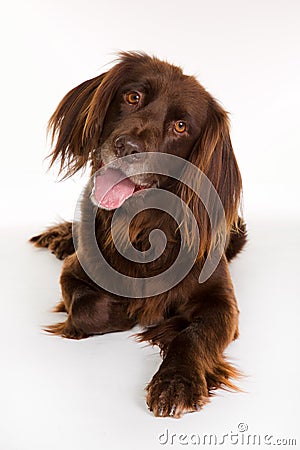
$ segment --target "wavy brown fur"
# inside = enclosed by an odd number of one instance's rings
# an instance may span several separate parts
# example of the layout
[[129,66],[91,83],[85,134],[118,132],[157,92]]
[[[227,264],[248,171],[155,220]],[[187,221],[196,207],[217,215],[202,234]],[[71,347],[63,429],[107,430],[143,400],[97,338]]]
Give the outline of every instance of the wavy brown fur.
[[[223,205],[226,220],[227,240],[221,260],[208,280],[199,285],[198,279],[206,257],[218,237],[220,222],[216,223],[217,232],[213,236],[207,212],[196,194],[182,183],[161,177],[157,180],[159,187],[177,195],[190,207],[199,228],[200,244],[195,264],[185,278],[168,291],[149,297],[129,298],[106,291],[89,278],[80,264],[72,240],[72,225],[68,222],[54,226],[30,240],[35,246],[47,248],[64,261],[61,278],[62,300],[54,310],[67,313],[66,321],[46,328],[50,333],[68,338],[79,339],[98,334],[131,329],[136,323],[146,328],[137,336],[140,341],[147,341],[160,347],[163,358],[161,366],[148,385],[146,400],[149,408],[155,415],[179,417],[186,412],[196,411],[208,402],[213,390],[220,388],[237,389],[232,380],[239,377],[239,372],[225,360],[223,353],[229,343],[238,337],[238,308],[228,268],[228,262],[241,251],[246,241],[246,229],[243,220],[238,216],[242,185],[241,177],[230,139],[228,115],[216,100],[192,77],[184,75],[180,68],[141,53],[123,53],[113,68],[107,72],[83,83],[71,90],[63,99],[50,119],[49,126],[53,141],[51,165],[60,160],[60,171],[66,178],[90,164],[92,175],[106,162],[104,158],[123,156],[131,151],[133,141],[135,151],[143,152],[154,151],[173,154],[191,162],[207,176],[216,190]],[[107,262],[119,272],[133,278],[145,278],[162,273],[175,262],[181,243],[190,251],[195,247],[195,229],[189,228],[182,222],[178,224],[166,213],[156,209],[142,211],[132,220],[129,231],[132,245],[141,252],[149,249],[149,233],[159,227],[164,233],[168,241],[163,255],[150,263],[136,264],[120,254],[114,246],[111,231],[112,211],[97,209],[95,228],[97,243]],[[91,244],[90,215],[95,207],[90,202],[90,185],[82,198],[81,220],[76,229],[78,251],[100,271]],[[133,106],[126,101],[126,95],[133,91],[139,95],[138,103]],[[124,222],[120,215],[117,231],[123,244]],[[186,128],[180,135],[176,130],[176,121],[184,121]],[[212,189],[206,194],[212,208]],[[124,144],[117,148],[116,141],[121,136]],[[123,213],[126,217],[127,205],[125,201]]]

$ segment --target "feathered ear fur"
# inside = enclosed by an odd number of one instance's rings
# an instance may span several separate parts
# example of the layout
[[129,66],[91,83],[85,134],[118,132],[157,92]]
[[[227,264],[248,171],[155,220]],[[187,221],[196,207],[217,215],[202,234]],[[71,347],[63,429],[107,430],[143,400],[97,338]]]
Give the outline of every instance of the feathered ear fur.
[[[209,100],[207,117],[199,138],[191,153],[189,160],[205,174],[215,188],[219,196],[223,206],[225,214],[227,228],[227,232],[236,227],[238,223],[238,214],[242,185],[241,176],[234,153],[231,142],[229,130],[229,122],[227,114],[215,100],[211,98]],[[203,204],[199,200],[197,196],[186,186],[181,184],[179,195],[191,209],[198,224],[200,242],[199,257],[201,257],[210,249],[214,242],[218,237],[217,235],[212,238],[210,220]],[[190,237],[187,245],[193,245],[193,231],[185,234]]]
[[56,141],[52,152],[49,156],[51,160],[50,166],[52,166],[56,160],[60,159],[60,173],[64,173],[65,177],[69,177],[80,169],[87,163],[91,151],[93,147],[91,141],[84,136],[84,131],[91,103],[94,96],[102,82],[105,75],[105,73],[90,80],[84,82],[70,91],[61,101],[49,121],[48,130],[52,136],[52,144]]

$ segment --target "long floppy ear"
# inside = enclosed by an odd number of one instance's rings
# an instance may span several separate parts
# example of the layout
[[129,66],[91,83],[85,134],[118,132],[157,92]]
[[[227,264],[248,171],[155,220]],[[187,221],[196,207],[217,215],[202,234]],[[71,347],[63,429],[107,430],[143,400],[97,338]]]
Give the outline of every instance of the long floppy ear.
[[[223,206],[225,214],[227,228],[227,232],[234,228],[238,228],[238,215],[242,186],[242,182],[240,173],[231,143],[229,128],[229,122],[227,114],[219,104],[211,97],[208,103],[208,110],[207,117],[199,138],[192,151],[189,160],[205,174],[215,188],[219,196]],[[200,239],[200,243],[199,256],[203,256],[209,249],[212,243],[211,226],[207,212],[197,196],[190,191],[186,186],[182,186],[180,194],[181,198],[186,202],[191,209],[199,227]]]
[[49,121],[48,129],[52,135],[52,145],[55,140],[55,145],[50,155],[51,159],[50,166],[58,159],[60,159],[60,172],[65,174],[64,178],[69,177],[86,165],[90,158],[92,151],[98,148],[106,114],[110,104],[126,72],[125,64],[121,62],[107,72],[83,83],[71,90],[62,100]]
[[48,129],[52,136],[52,144],[56,141],[53,149],[50,155],[51,159],[50,165],[51,167],[58,158],[60,161],[60,168],[59,173],[65,172],[65,177],[70,176],[83,167],[88,161],[91,149],[91,143],[86,139],[84,139],[83,132],[92,99],[100,85],[105,75],[105,73],[90,80],[86,81],[74,88],[62,99],[57,108],[49,120]]
[[238,219],[238,212],[242,188],[242,181],[239,169],[232,146],[230,135],[230,129],[228,115],[224,110],[213,98],[210,103],[207,120],[206,124],[202,133],[198,150],[194,149],[195,153],[192,156],[194,164],[201,169],[213,184],[221,200],[225,213],[228,230],[237,225]]

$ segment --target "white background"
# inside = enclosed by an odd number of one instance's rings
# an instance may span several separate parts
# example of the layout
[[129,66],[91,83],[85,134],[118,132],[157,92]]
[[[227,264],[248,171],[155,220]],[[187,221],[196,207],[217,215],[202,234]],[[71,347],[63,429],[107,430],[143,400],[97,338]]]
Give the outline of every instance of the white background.
[[[300,3],[295,0],[243,0],[125,1],[20,0],[8,2],[1,10],[1,155],[0,173],[1,193],[1,299],[0,450],[38,450],[196,448],[191,444],[160,444],[158,437],[168,428],[172,434],[214,434],[237,433],[239,423],[248,424],[248,434],[272,435],[276,438],[298,438],[298,449],[300,440],[296,425],[299,421],[299,248],[300,241],[299,178],[299,158]],[[249,243],[246,250],[232,265],[232,273],[241,312],[241,338],[227,349],[230,359],[248,375],[239,383],[246,393],[236,394],[219,392],[201,413],[187,415],[181,420],[154,418],[146,409],[143,390],[161,361],[157,350],[137,344],[129,332],[96,337],[78,342],[49,336],[41,331],[43,325],[58,320],[50,311],[60,296],[58,282],[61,264],[46,252],[39,252],[27,244],[27,238],[61,217],[72,218],[74,206],[86,178],[77,177],[58,184],[55,170],[46,173],[47,165],[43,160],[50,150],[45,136],[47,121],[63,95],[75,85],[106,70],[119,50],[143,50],[183,67],[186,74],[196,74],[198,79],[231,113],[233,143],[244,181],[244,214],[249,226]],[[220,448],[235,447],[228,443]]]

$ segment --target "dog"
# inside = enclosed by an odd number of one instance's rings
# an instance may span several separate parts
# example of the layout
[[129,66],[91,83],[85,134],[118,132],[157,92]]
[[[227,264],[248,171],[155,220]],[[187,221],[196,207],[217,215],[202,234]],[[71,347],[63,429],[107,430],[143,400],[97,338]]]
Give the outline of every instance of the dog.
[[[126,259],[126,244],[123,254],[119,252],[112,237],[112,219],[115,211],[124,211],[115,222],[121,248],[123,224],[132,199],[142,203],[147,191],[170,193],[185,202],[195,219],[200,237],[193,266],[183,279],[169,289],[145,296],[137,289],[138,295],[129,297],[116,291],[117,285],[111,285],[112,290],[99,286],[82,266],[81,259],[92,260],[90,245],[90,228],[83,219],[75,226],[70,222],[63,222],[30,239],[36,247],[46,247],[64,262],[60,279],[62,298],[54,310],[67,313],[65,322],[49,326],[46,331],[71,339],[81,339],[94,335],[130,329],[137,324],[143,328],[137,339],[159,346],[162,357],[161,366],[146,388],[146,403],[155,416],[181,417],[185,413],[200,410],[208,401],[216,388],[238,389],[232,380],[239,377],[239,371],[225,360],[223,353],[228,344],[238,337],[238,322],[239,312],[227,263],[241,251],[247,240],[246,226],[239,214],[242,185],[241,177],[230,139],[228,114],[194,77],[185,75],[180,68],[143,53],[123,52],[110,70],[75,87],[61,101],[49,122],[53,140],[50,165],[60,160],[60,173],[68,177],[89,165],[93,179],[80,202],[83,216],[89,211],[94,211],[94,232],[97,245],[108,264],[121,274],[135,280],[146,280],[166,271],[173,264],[182,245],[187,254],[196,248],[195,230],[180,227],[169,213],[160,209],[148,208],[135,215],[130,222],[129,232],[131,244],[138,253],[147,252],[151,246],[149,240],[150,231],[161,229],[167,238],[163,255],[144,264]],[[97,178],[97,173],[110,165],[128,158],[137,158],[151,153],[179,159],[200,170],[209,180],[218,195],[224,211],[226,242],[215,269],[205,282],[199,284],[199,275],[206,259],[215,243],[209,216],[203,203],[190,187],[167,175],[151,173],[132,174],[127,163],[122,170],[126,177],[119,185],[122,193],[109,191],[102,195],[103,185],[111,175],[113,168]],[[92,263],[95,273],[102,271],[102,264]],[[91,190],[99,192],[97,200],[91,198]],[[77,244],[73,240],[75,231]]]

